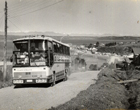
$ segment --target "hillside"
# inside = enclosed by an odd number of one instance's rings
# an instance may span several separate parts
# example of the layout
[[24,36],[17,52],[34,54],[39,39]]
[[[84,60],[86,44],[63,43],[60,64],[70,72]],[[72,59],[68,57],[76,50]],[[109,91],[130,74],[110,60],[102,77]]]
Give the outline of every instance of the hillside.
[[[124,42],[140,40],[140,38],[137,36],[138,37],[126,36],[119,37],[115,36],[87,36],[89,35],[85,36],[67,36],[69,35],[64,36],[59,34],[57,36],[53,32],[52,34],[50,33],[49,37],[51,37],[58,40],[62,39],[60,40],[65,43],[70,43],[74,45],[89,45],[90,43],[95,44],[97,41],[101,43],[115,42],[122,42],[122,41]],[[12,55],[13,45],[12,41],[15,39],[16,39],[24,36],[22,34],[24,33],[18,33],[15,35],[8,35],[7,38],[7,53],[9,58]],[[4,35],[0,35],[0,59],[1,61],[3,57],[4,39]],[[31,35],[32,34],[38,34],[42,35],[44,33],[36,33],[38,32],[34,33],[33,32],[31,33],[27,33]],[[16,33],[12,33],[10,34],[14,34]],[[54,34],[54,36],[52,35]]]

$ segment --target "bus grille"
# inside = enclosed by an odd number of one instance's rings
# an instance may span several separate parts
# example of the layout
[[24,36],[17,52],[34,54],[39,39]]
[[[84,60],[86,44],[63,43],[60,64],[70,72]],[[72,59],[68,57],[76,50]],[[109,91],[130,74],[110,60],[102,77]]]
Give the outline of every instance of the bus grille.
[[18,79],[19,78],[23,79],[26,78],[41,78],[46,77],[46,72],[15,72],[14,74],[14,78]]

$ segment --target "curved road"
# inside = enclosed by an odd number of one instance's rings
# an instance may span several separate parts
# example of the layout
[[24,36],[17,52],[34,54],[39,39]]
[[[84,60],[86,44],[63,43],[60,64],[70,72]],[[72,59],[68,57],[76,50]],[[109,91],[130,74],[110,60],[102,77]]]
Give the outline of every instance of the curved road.
[[68,80],[69,81],[61,82],[57,83],[54,87],[32,86],[27,86],[19,88],[14,88],[14,86],[9,87],[1,89],[0,90],[0,110],[44,110],[53,107],[51,106],[55,107],[66,102],[75,97],[79,92],[88,88],[91,84],[95,83],[96,82],[92,79],[97,79],[97,73],[98,75],[99,71],[86,71],[88,72],[84,72],[72,73]]

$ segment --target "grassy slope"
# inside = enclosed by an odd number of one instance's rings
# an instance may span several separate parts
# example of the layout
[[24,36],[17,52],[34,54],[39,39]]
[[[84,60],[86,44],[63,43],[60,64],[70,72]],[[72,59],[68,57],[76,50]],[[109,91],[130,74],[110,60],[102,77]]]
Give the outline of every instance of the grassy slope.
[[116,81],[126,77],[123,77],[125,73],[126,72],[120,72],[122,71],[117,72],[113,72],[111,68],[105,68],[105,69],[101,71],[98,75],[98,79],[96,82],[96,84],[92,84],[87,90],[82,91],[74,98],[64,104],[57,106],[59,107],[48,109],[51,110],[124,110],[129,108],[128,95],[128,93],[125,87],[122,85],[113,82],[118,82]]

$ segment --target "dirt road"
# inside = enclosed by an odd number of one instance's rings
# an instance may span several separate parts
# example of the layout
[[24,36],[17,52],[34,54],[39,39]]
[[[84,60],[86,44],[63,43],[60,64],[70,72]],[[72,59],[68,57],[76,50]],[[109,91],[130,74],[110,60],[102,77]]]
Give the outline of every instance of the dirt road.
[[97,79],[97,73],[98,75],[99,71],[88,71],[86,72],[82,72],[74,73],[69,77],[68,81],[62,82],[57,83],[54,87],[36,86],[27,86],[19,88],[14,88],[14,86],[1,89],[0,90],[0,110],[46,110],[52,106],[55,107],[66,102],[75,97],[81,91],[87,89],[90,85],[91,84],[96,82],[92,79]]

